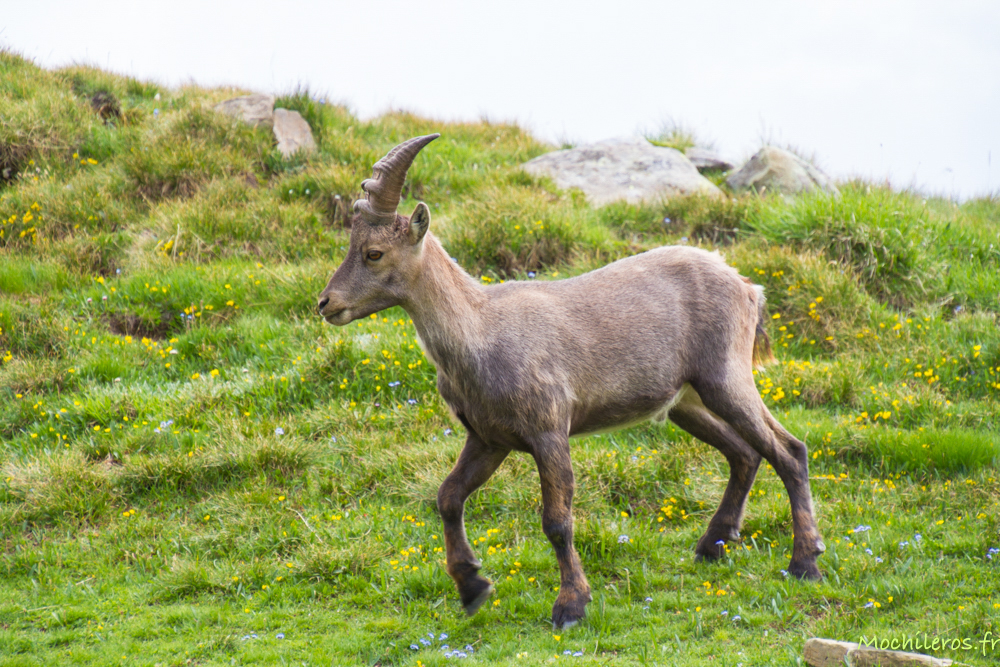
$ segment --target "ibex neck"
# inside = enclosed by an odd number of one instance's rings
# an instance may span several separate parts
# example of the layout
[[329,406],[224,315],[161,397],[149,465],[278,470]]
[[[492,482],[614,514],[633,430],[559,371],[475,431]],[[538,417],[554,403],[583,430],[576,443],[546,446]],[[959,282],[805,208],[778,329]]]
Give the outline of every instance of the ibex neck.
[[428,232],[423,241],[422,271],[411,290],[407,302],[402,304],[413,320],[421,341],[437,367],[448,372],[450,366],[463,363],[481,335],[482,327],[482,308],[485,302],[484,290],[449,257],[438,241]]

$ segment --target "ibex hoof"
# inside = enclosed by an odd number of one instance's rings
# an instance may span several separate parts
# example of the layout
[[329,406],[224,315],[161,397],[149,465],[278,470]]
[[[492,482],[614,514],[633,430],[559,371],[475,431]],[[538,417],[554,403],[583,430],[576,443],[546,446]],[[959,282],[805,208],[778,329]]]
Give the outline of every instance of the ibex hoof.
[[483,578],[479,578],[470,586],[468,591],[462,595],[462,603],[467,616],[473,616],[492,594],[494,589],[490,582]]
[[557,599],[553,609],[552,618],[553,628],[557,630],[562,629],[567,629],[575,625],[584,618],[586,605],[590,599],[590,595],[569,595],[561,592]]
[[695,558],[696,562],[703,561],[713,562],[723,558],[726,554],[726,550],[724,540],[706,536],[700,540],[695,549]]
[[788,573],[800,579],[816,581],[821,579],[822,575],[818,567],[815,562],[803,563],[796,563],[794,562],[789,565]]

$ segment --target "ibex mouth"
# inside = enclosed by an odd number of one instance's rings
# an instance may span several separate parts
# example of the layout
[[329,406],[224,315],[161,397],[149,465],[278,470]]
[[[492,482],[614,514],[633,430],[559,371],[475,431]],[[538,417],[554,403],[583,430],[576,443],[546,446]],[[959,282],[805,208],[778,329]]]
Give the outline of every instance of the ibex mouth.
[[349,323],[349,318],[345,318],[342,316],[346,313],[347,309],[346,308],[333,312],[324,314],[324,319],[329,323],[335,325],[343,325]]

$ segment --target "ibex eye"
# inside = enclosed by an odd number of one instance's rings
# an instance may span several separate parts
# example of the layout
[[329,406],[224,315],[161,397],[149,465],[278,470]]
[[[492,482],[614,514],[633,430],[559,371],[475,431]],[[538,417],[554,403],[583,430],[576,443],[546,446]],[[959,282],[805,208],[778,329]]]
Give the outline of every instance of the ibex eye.
[[367,253],[367,258],[370,260],[375,261],[380,259],[383,253],[376,250],[372,250]]

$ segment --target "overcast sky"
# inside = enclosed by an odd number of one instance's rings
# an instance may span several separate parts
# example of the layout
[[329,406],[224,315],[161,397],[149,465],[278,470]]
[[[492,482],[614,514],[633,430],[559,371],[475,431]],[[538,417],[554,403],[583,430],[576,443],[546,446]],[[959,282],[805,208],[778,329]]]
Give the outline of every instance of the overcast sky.
[[499,2],[305,2],[245,0],[238,2],[0,0],[0,43],[49,68],[80,61],[173,86],[185,81],[282,93],[302,84],[369,117],[393,106],[441,119],[515,120],[544,140],[582,142],[654,129],[670,119],[688,127],[733,160],[748,157],[764,140],[814,153],[819,165],[838,179],[854,176],[891,180],[894,185],[965,198],[1000,191],[1000,1],[923,1],[752,2],[729,0],[589,3],[506,0]]

